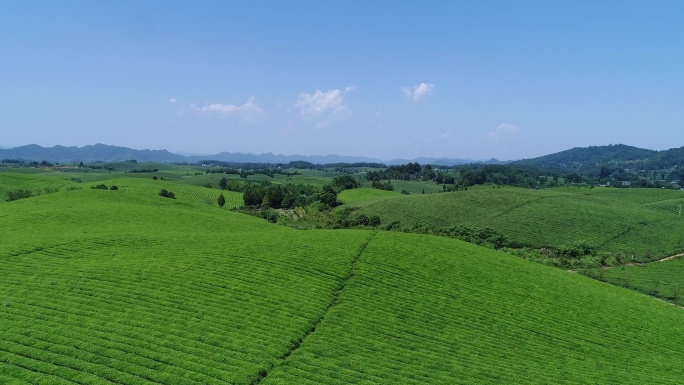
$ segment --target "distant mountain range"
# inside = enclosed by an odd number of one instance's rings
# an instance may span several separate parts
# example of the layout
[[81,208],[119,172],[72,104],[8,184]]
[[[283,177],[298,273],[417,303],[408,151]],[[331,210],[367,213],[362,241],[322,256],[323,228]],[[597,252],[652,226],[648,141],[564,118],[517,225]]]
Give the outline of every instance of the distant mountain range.
[[268,153],[259,154],[222,152],[218,154],[208,155],[185,155],[173,153],[166,150],[139,150],[123,147],[98,144],[81,147],[68,147],[64,146],[44,147],[33,144],[14,148],[0,148],[0,159],[14,159],[26,161],[46,161],[55,163],[84,162],[110,162],[130,160],[136,160],[140,162],[148,162],[193,163],[211,160],[224,162],[247,163],[288,163],[292,161],[305,161],[317,164],[348,163],[384,163],[390,165],[416,162],[423,164],[443,165],[448,166],[467,163],[504,163],[493,159],[486,162],[481,162],[465,159],[439,158],[418,158],[411,160],[400,159],[388,161],[384,161],[376,158],[352,156],[328,155],[321,156],[287,155]]
[[376,158],[352,156],[328,155],[321,156],[287,155],[268,153],[259,154],[223,152],[211,155],[184,155],[170,152],[166,150],[139,150],[123,147],[98,144],[81,147],[67,147],[63,146],[43,147],[34,144],[13,148],[0,148],[0,159],[16,159],[26,161],[46,161],[54,163],[85,162],[110,162],[132,160],[143,162],[194,163],[205,161],[214,161],[244,163],[279,163],[286,164],[293,161],[305,161],[317,164],[350,163],[383,163],[387,165],[397,165],[412,162],[445,166],[474,163],[489,164],[507,164],[545,169],[570,170],[584,170],[606,166],[647,169],[664,169],[680,166],[684,167],[684,147],[660,151],[639,148],[622,144],[602,146],[579,147],[539,157],[514,161],[500,161],[496,159],[482,161],[454,158],[427,158],[381,160]]

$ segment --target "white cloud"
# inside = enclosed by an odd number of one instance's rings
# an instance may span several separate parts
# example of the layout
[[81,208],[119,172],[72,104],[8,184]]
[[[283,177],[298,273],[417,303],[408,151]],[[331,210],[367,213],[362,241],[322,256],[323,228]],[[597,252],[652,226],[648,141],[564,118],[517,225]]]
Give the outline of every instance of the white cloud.
[[311,119],[328,114],[335,114],[345,112],[350,112],[349,108],[345,105],[343,95],[354,90],[355,86],[347,86],[344,90],[336,89],[323,92],[317,89],[313,94],[303,93],[299,94],[298,100],[294,106],[299,109],[302,116],[307,119]]
[[519,131],[519,127],[512,124],[504,123],[500,123],[494,131],[488,134],[487,138],[494,141],[506,141],[511,139]]
[[445,139],[449,137],[453,134],[453,130],[451,129],[448,130],[441,134],[439,136],[440,139]]
[[217,103],[209,104],[199,107],[191,103],[191,109],[198,113],[206,115],[219,115],[226,116],[237,115],[246,120],[254,120],[263,114],[263,110],[254,103],[255,98],[251,96],[248,101],[241,105],[227,104]]
[[177,99],[175,98],[172,98],[168,99],[168,102],[172,104],[173,104],[177,103]]
[[417,85],[410,87],[409,86],[403,87],[401,89],[405,96],[412,99],[414,102],[418,102],[426,97],[431,95],[434,84],[421,83]]

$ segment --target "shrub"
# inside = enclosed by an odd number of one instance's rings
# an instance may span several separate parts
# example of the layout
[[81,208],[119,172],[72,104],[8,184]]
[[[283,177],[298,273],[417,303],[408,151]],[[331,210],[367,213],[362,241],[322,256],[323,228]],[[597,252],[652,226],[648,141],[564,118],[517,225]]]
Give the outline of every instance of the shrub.
[[269,209],[265,210],[262,210],[261,215],[262,217],[272,223],[276,223],[278,220],[279,216],[277,211],[273,209]]
[[12,190],[7,193],[6,201],[12,201],[31,197],[33,195],[31,191],[24,189],[15,189],[17,190]]
[[106,190],[109,188],[104,184],[98,184],[100,185],[92,186],[91,185],[91,189],[101,189]]
[[118,186],[114,185],[113,184],[110,188],[110,190],[118,190]]
[[372,216],[369,218],[369,222],[368,225],[371,226],[376,227],[380,225],[381,223],[381,219],[379,216],[375,215],[376,216]]
[[363,213],[356,218],[356,222],[358,225],[367,226],[369,225],[370,221],[369,217]]
[[162,189],[159,194],[159,196],[160,196],[172,199],[176,199],[175,194],[172,192],[165,189]]

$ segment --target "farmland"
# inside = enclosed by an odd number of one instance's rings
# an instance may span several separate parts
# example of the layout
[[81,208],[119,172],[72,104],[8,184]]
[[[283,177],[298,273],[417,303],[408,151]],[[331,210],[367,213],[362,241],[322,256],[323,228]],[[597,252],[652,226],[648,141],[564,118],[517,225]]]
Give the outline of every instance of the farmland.
[[566,188],[539,190],[515,188],[476,188],[470,190],[439,194],[401,196],[391,200],[378,200],[365,205],[361,200],[349,204],[360,208],[359,213],[381,216],[383,223],[397,221],[406,226],[424,225],[435,226],[466,225],[476,227],[492,227],[517,244],[530,247],[557,247],[581,240],[595,245],[599,250],[623,254],[637,261],[649,261],[684,251],[684,218],[672,210],[684,197],[684,193],[680,191],[649,189],[590,189]]
[[[0,204],[0,223],[3,229],[0,262],[0,384],[344,384],[349,383],[404,384],[479,384],[502,383],[536,384],[645,383],[678,384],[684,376],[684,314],[681,310],[634,291],[517,258],[509,254],[442,237],[383,231],[378,228],[331,230],[297,230],[217,207],[218,193],[224,193],[227,208],[241,205],[242,194],[188,183],[207,175],[186,175],[168,166],[164,180],[117,172],[82,183],[72,182],[68,174],[1,173],[2,188],[44,189],[47,193]],[[626,226],[629,235],[647,234],[636,241],[612,238],[601,247],[615,244],[628,249],[650,237],[666,251],[677,251],[676,236],[665,235],[661,225],[678,235],[679,214],[651,206],[677,204],[679,191],[635,190],[623,196],[610,190],[568,189],[533,190],[509,188],[473,188],[452,193],[410,195],[371,189],[351,189],[338,194],[345,206],[405,222],[450,224],[457,219],[476,226],[493,225],[532,244],[546,237],[560,243],[597,232],[592,241],[601,242]],[[604,270],[605,281],[619,283],[622,274],[645,289],[657,277],[663,297],[679,282],[682,258],[665,262]],[[175,192],[177,200],[158,196],[160,188]],[[572,223],[547,219],[550,211]],[[555,235],[545,225],[574,234]],[[100,183],[118,190],[90,189]],[[606,230],[599,229],[598,212],[605,222]]]
[[661,298],[679,305],[682,304],[684,285],[684,258],[681,256],[669,260],[640,265],[628,265],[607,269],[592,269],[587,272],[589,275],[619,286],[634,289],[643,293]]

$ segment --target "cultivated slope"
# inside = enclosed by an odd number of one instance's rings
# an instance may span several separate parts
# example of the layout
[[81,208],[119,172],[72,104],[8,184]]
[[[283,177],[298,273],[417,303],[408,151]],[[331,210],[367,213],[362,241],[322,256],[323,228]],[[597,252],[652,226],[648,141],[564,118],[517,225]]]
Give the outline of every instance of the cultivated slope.
[[573,274],[535,264],[469,244],[432,236],[381,232],[368,245],[358,261],[353,276],[337,305],[302,347],[270,373],[263,384],[347,384],[351,383],[398,384],[679,384],[684,375],[684,314],[681,310],[644,296]]
[[[482,228],[491,227],[503,233],[508,239],[524,246],[539,247],[558,247],[580,241],[590,242],[603,251],[622,252],[638,261],[646,261],[675,254],[684,251],[684,216],[675,215],[674,205],[684,197],[684,193],[680,191],[649,189],[560,189],[535,190],[518,188],[480,188],[450,193],[403,196],[392,199],[374,201],[368,205],[361,201],[350,204],[362,208],[358,211],[369,216],[378,215],[384,224],[398,221],[405,226],[419,225],[436,226],[464,225]],[[663,207],[657,206],[658,201],[666,202]]]
[[199,384],[488,383],[647,383],[676,384],[684,377],[684,313],[679,309],[633,292],[450,239],[420,235],[361,231],[299,231],[212,207],[123,190],[84,190],[60,192],[3,204],[0,219],[3,230],[0,246],[0,383],[27,384]]
[[293,229],[269,225],[256,218],[154,196],[140,196],[130,191],[85,190],[51,194],[4,204],[0,220],[4,232],[0,254],[0,383],[80,383],[247,384],[253,381],[321,318],[348,271],[352,261],[371,233],[355,232],[308,232],[304,235]]

